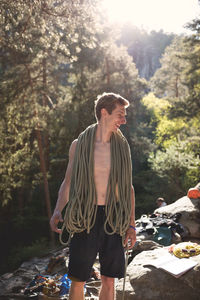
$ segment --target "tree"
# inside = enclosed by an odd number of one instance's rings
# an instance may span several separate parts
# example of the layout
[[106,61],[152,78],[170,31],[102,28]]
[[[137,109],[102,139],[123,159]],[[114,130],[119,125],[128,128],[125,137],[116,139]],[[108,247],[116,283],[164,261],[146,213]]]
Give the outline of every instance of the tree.
[[162,97],[173,98],[178,98],[178,99],[187,97],[188,91],[186,84],[185,85],[186,80],[184,71],[186,70],[188,64],[183,58],[184,51],[186,51],[186,45],[184,41],[184,38],[180,37],[176,37],[173,41],[171,45],[166,48],[164,53],[160,61],[161,67],[156,71],[154,75],[151,79],[151,89],[155,94],[157,96]]
[[155,72],[160,66],[159,60],[164,52],[165,48],[169,45],[174,37],[174,35],[165,33],[161,30],[158,32],[154,31],[148,32],[144,29],[140,29],[128,23],[121,27],[121,36],[118,40],[118,43],[123,45],[127,47],[128,53],[132,56],[137,68],[139,72],[140,77],[142,77],[148,80],[153,76]]
[[175,109],[177,109],[177,114],[181,113],[187,116],[187,118],[195,117],[195,116],[199,118],[200,112],[200,81],[199,77],[200,71],[200,59],[199,61],[200,53],[200,43],[199,39],[200,35],[200,28],[199,30],[200,19],[198,18],[192,21],[188,26],[194,33],[194,34],[186,38],[184,42],[188,45],[189,51],[185,55],[185,60],[187,63],[187,67],[185,71],[186,77],[186,83],[188,90],[188,97],[179,103],[176,103],[175,108],[172,113],[176,115]]
[[[35,141],[37,141],[39,153],[40,168],[43,175],[47,213],[49,219],[51,216],[51,207],[48,183],[49,147],[49,121],[50,111],[55,108],[58,98],[65,97],[66,89],[64,89],[60,83],[59,71],[61,64],[69,64],[78,59],[76,55],[79,51],[78,44],[82,38],[82,48],[88,47],[88,43],[92,43],[94,35],[92,24],[93,9],[95,6],[95,1],[92,6],[90,1],[67,2],[62,0],[45,2],[47,1],[2,1],[1,4],[1,61],[2,79],[1,88],[3,96],[1,113],[3,117],[3,121],[1,122],[2,150],[4,154],[1,166],[4,180],[2,185],[4,204],[12,197],[12,192],[24,188],[27,177],[26,170],[30,169],[33,162],[32,157],[37,158],[37,149]],[[82,36],[79,27],[89,33]],[[20,159],[25,152],[26,154],[20,162]],[[12,176],[12,181],[8,181],[9,176]]]
[[175,142],[168,147],[165,151],[158,150],[155,155],[153,154],[149,157],[149,161],[151,164],[153,169],[162,177],[166,178],[166,184],[168,184],[174,192],[174,197],[180,197],[185,194],[187,189],[192,186],[194,182],[194,178],[198,175],[200,166],[200,161],[199,157],[195,156],[193,152],[187,148],[187,142],[183,142],[179,141],[179,143]]
[[152,115],[152,122],[156,123],[154,141],[159,149],[167,149],[171,144],[180,140],[183,140],[187,138],[189,134],[189,129],[192,125],[192,122],[188,123],[185,118],[181,117],[170,119],[169,116],[169,111],[172,106],[171,102],[166,99],[158,98],[152,93],[150,93],[143,98],[143,102],[146,107],[151,111]]
[[173,104],[166,99],[156,98],[151,92],[149,95],[143,98],[143,103],[151,112],[151,118],[152,122],[155,126],[155,134],[153,140],[155,146],[148,160],[153,171],[163,180],[162,185],[163,185],[162,192],[167,192],[167,195],[171,194],[172,197],[180,197],[189,187],[194,185],[195,182],[198,182],[200,168],[199,161],[199,146],[198,129],[199,127],[197,117],[188,121],[186,117],[182,116],[171,119],[169,116],[169,112]]

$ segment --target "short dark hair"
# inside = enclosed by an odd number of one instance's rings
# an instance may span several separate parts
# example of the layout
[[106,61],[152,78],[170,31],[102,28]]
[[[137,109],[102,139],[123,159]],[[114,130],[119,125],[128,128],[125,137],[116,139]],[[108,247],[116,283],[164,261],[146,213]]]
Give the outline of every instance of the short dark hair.
[[127,107],[129,106],[129,101],[118,94],[112,93],[105,93],[105,92],[101,95],[99,95],[97,96],[97,100],[95,102],[95,116],[97,120],[100,120],[101,118],[101,109],[105,108],[110,115],[115,108],[116,108],[116,104],[118,104],[122,106]]
[[164,202],[165,201],[164,198],[160,197],[158,199],[157,197],[156,203],[157,201]]

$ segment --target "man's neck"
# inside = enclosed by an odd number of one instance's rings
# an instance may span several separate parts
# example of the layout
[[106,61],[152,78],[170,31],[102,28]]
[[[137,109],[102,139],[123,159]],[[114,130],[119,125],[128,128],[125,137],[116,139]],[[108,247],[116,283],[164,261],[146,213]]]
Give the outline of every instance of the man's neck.
[[110,142],[110,138],[112,134],[112,131],[108,131],[108,129],[107,129],[105,124],[103,124],[103,121],[102,123],[98,123],[97,126],[96,136],[95,141],[96,142],[100,143],[105,144]]

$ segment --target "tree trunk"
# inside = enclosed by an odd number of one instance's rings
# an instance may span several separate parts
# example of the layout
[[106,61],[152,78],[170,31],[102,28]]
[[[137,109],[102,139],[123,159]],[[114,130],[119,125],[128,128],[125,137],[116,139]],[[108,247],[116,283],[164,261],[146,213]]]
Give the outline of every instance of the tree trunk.
[[178,98],[179,96],[178,83],[178,79],[179,79],[177,74],[175,82],[175,97]]
[[[47,212],[48,218],[50,222],[50,220],[52,215],[51,208],[51,203],[50,198],[49,187],[47,177],[46,167],[45,163],[44,152],[43,150],[41,133],[37,128],[36,133],[38,144],[40,160],[40,165],[41,171],[43,175],[44,188],[45,194],[45,200]],[[54,233],[53,233],[50,228],[50,236],[52,245],[56,244],[55,243],[55,238]]]
[[[44,144],[43,142],[42,144],[42,138],[41,133],[38,129],[36,132],[38,139],[38,143],[40,155],[40,158],[41,170],[43,174],[45,197],[47,212],[49,222],[52,215],[51,208],[51,203],[50,198],[49,187],[47,177],[47,172],[49,168],[49,136],[47,131],[43,133],[43,138]],[[47,106],[47,99],[45,95],[46,94],[47,84],[47,77],[46,64],[47,66],[46,58],[43,58],[42,64],[43,68],[43,93],[44,91],[43,98],[43,106]],[[54,234],[50,228],[50,230],[51,244],[54,245],[55,243],[55,238]],[[44,145],[44,147],[43,148],[43,143]]]
[[[44,149],[44,154],[46,170],[48,171],[49,169],[49,135],[47,130],[43,133]],[[43,105],[44,107],[48,105],[48,102],[46,94],[47,81],[46,64],[46,58],[43,58],[43,90],[44,91],[43,98]],[[48,126],[47,127],[48,129]]]
[[[46,169],[45,158],[43,148],[41,132],[39,129],[39,125],[35,130],[38,144],[40,161],[40,168],[43,175],[44,188],[45,194],[45,200],[47,212],[49,222],[52,215],[51,210],[51,205],[49,189],[47,177],[47,173]],[[29,65],[25,65],[29,77],[30,85],[33,94],[33,83],[30,70],[28,66]],[[43,85],[45,84],[46,80],[46,60],[43,60]],[[50,228],[50,225],[49,227],[50,235],[50,239],[52,246],[55,244],[55,237],[53,232]],[[38,118],[37,109],[35,109],[35,117]],[[45,70],[44,68],[45,65]]]
[[24,190],[22,187],[17,190],[18,205],[19,213],[22,217],[24,209]]

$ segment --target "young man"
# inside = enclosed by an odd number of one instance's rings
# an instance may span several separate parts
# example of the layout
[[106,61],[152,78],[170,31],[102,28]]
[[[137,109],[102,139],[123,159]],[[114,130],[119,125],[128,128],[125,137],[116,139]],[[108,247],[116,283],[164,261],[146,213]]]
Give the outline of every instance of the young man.
[[53,231],[61,234],[61,229],[57,228],[58,222],[63,222],[61,212],[66,205],[64,225],[73,236],[70,243],[70,249],[68,275],[72,280],[69,299],[72,300],[84,300],[84,284],[89,278],[92,266],[98,252],[99,256],[101,279],[101,287],[99,297],[100,300],[114,300],[115,296],[114,287],[114,278],[122,278],[124,275],[124,246],[131,249],[134,245],[136,240],[135,223],[135,201],[134,190],[132,184],[132,172],[129,145],[119,129],[120,125],[126,123],[126,109],[129,105],[128,101],[119,95],[111,93],[104,93],[95,100],[95,114],[97,123],[87,128],[77,139],[72,142],[69,152],[69,161],[64,180],[60,188],[57,203],[50,224]]

